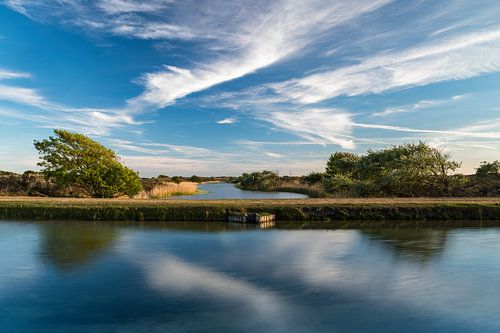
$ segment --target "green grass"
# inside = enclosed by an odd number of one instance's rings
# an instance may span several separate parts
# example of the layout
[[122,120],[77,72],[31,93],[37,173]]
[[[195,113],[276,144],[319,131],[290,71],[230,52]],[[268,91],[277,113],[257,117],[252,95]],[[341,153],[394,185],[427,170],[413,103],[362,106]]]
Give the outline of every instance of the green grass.
[[0,198],[0,219],[35,219],[44,220],[57,219],[98,221],[102,220],[121,221],[226,221],[229,213],[242,212],[264,212],[276,215],[277,221],[318,221],[340,227],[352,227],[377,224],[388,226],[410,225],[419,226],[431,224],[435,226],[463,225],[480,226],[500,224],[500,198],[480,199],[451,199],[447,198],[427,199],[343,199],[254,200],[228,200],[206,201],[180,200],[82,199],[24,198],[8,198]]

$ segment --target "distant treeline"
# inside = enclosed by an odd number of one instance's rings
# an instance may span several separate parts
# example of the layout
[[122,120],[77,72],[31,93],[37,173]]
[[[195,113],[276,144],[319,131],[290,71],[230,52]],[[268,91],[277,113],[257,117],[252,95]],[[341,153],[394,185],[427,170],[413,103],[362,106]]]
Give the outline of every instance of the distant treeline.
[[283,190],[304,193],[314,197],[376,197],[399,196],[403,197],[444,196],[500,196],[500,161],[488,162],[482,162],[476,170],[476,174],[467,176],[455,172],[462,164],[451,160],[449,154],[421,142],[417,144],[407,144],[396,146],[392,146],[382,150],[369,150],[364,156],[347,152],[336,152],[330,156],[323,173],[314,173],[301,177],[280,177],[276,172],[268,171],[246,173],[239,177],[239,185],[242,189],[270,191]]

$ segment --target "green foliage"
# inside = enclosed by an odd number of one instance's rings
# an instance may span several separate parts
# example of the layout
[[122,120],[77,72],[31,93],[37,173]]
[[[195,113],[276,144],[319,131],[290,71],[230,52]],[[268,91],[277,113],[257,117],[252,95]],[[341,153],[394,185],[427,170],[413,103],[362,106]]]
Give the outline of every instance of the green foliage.
[[332,193],[346,193],[350,191],[352,184],[353,186],[353,181],[349,176],[341,174],[336,174],[336,175],[326,178],[324,181],[325,188],[327,192]]
[[200,183],[204,180],[201,177],[194,175],[190,177],[190,180],[193,182]]
[[173,176],[171,179],[171,181],[177,184],[180,184],[183,180],[184,179],[180,176]]
[[245,173],[240,177],[239,182],[241,188],[248,190],[269,190],[279,185],[280,181],[279,176],[275,173],[271,171],[261,171],[263,172]]
[[137,173],[121,164],[114,151],[103,146],[97,142],[84,135],[61,130],[54,130],[55,135],[43,140],[33,142],[39,153],[41,161],[37,164],[42,167],[42,173],[48,178],[53,180],[60,186],[78,186],[88,195],[92,197],[114,197],[124,195],[135,196],[141,189],[141,183]]
[[352,177],[356,176],[359,170],[359,164],[361,157],[355,154],[346,152],[336,152],[331,155],[327,163],[326,168],[326,174],[331,177],[338,175],[343,175],[348,177]]
[[323,182],[326,176],[326,174],[324,173],[312,172],[307,175],[303,177],[303,179],[306,183],[310,184],[314,184]]
[[392,195],[403,196],[425,196],[450,195],[457,188],[464,185],[466,179],[460,175],[451,175],[461,164],[450,160],[450,155],[436,148],[431,147],[421,142],[417,144],[405,144],[397,146],[393,146],[377,151],[369,150],[366,155],[360,156],[354,154],[338,152],[332,155],[329,160],[326,168],[329,179],[324,183],[327,190],[333,193],[339,192],[344,193],[348,192],[354,196]]
[[500,175],[500,160],[496,160],[492,162],[483,161],[480,165],[476,170],[476,175],[482,177],[492,175]]

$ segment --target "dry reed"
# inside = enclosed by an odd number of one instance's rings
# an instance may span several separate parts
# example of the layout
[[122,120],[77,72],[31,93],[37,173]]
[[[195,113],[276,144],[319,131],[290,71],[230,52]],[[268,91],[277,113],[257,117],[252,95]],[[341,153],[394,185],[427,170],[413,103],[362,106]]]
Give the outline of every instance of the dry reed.
[[197,183],[193,182],[182,182],[178,184],[171,182],[162,182],[162,183],[154,185],[152,189],[148,191],[143,191],[134,198],[163,198],[175,196],[196,194],[198,192],[197,187]]

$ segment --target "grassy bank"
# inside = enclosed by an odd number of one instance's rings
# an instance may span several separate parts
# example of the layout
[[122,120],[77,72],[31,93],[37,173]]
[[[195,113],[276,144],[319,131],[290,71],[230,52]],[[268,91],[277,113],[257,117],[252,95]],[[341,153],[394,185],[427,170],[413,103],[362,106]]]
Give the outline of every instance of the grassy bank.
[[278,221],[316,221],[350,227],[363,226],[367,223],[374,224],[381,224],[386,226],[407,225],[424,225],[429,221],[442,221],[432,222],[432,226],[463,225],[500,225],[500,198],[432,198],[410,199],[405,198],[383,199],[308,199],[286,200],[228,200],[206,201],[116,199],[79,199],[2,197],[0,201],[0,219],[35,219],[44,220],[53,219],[84,220],[97,221],[101,220],[124,221],[225,221],[229,212],[267,212],[275,214]]

